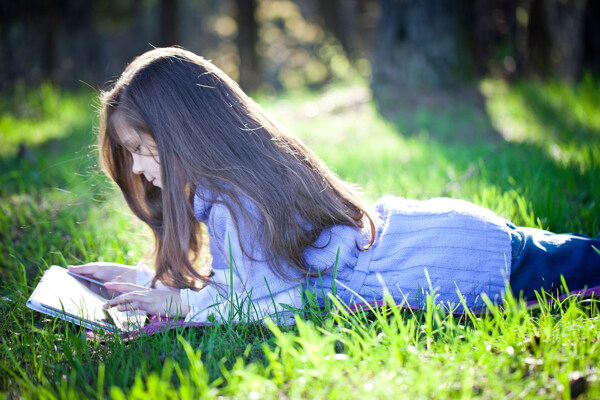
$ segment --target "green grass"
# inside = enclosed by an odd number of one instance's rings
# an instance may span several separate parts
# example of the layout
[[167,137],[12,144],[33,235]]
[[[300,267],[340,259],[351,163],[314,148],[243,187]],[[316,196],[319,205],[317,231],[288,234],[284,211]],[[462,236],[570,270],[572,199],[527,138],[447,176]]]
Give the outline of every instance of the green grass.
[[[22,92],[14,98],[0,98],[0,296],[0,398],[161,398],[166,397],[203,398],[389,398],[404,397],[565,398],[582,393],[585,398],[600,398],[600,317],[597,300],[572,300],[530,311],[512,297],[483,316],[454,317],[432,307],[426,312],[412,313],[389,307],[354,315],[342,313],[324,318],[316,314],[290,328],[236,324],[177,330],[128,341],[110,336],[88,341],[79,327],[29,311],[24,304],[44,269],[51,264],[76,264],[100,259],[134,264],[149,253],[149,231],[132,217],[114,186],[99,173],[93,145],[94,102],[92,93],[64,93],[45,85],[39,92]],[[372,104],[364,85],[333,87],[321,94],[305,92],[256,99],[282,124],[302,138],[337,174],[361,186],[368,201],[388,193],[419,199],[441,196],[463,198],[488,208],[520,225],[535,226],[556,231],[577,231],[595,235],[600,225],[600,81],[588,77],[573,87],[558,83],[521,83],[510,85],[488,79],[459,98],[445,95],[420,101],[398,99],[398,107]]]

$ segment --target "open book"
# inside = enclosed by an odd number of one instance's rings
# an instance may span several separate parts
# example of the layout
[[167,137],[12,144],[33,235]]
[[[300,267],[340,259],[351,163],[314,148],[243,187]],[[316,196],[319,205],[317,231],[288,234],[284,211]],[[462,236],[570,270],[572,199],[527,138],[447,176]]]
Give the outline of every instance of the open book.
[[95,331],[103,330],[113,332],[130,332],[140,330],[147,323],[147,314],[139,311],[120,312],[113,308],[107,310],[102,307],[106,301],[122,293],[107,290],[103,283],[94,279],[73,273],[64,268],[57,266],[51,266],[44,274],[27,302],[27,307],[34,310],[45,314],[63,319]]

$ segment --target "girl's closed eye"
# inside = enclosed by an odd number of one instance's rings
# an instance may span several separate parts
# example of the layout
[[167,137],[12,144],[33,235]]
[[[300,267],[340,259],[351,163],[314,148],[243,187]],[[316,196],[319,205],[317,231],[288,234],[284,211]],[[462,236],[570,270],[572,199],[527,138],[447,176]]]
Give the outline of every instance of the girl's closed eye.
[[141,145],[126,145],[124,146],[128,152],[132,154],[136,154],[141,155],[142,151]]

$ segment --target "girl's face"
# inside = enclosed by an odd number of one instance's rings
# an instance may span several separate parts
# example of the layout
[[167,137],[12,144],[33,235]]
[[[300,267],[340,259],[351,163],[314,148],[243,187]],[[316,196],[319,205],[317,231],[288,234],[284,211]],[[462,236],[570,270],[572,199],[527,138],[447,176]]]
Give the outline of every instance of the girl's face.
[[124,147],[130,152],[133,161],[132,170],[134,174],[144,175],[147,180],[156,186],[162,188],[160,158],[159,160],[158,149],[154,140],[149,134],[139,134],[126,123],[120,123],[118,129],[120,140]]

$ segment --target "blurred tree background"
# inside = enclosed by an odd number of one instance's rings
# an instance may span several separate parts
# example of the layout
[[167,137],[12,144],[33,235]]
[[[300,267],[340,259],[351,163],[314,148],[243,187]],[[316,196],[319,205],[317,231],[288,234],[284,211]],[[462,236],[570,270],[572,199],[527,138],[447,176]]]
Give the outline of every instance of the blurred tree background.
[[69,88],[87,85],[100,89],[119,74],[131,59],[154,46],[180,45],[211,60],[247,89],[279,90],[304,86],[315,87],[334,79],[347,77],[352,64],[364,74],[368,73],[368,64],[365,59],[369,44],[364,38],[372,33],[380,10],[376,2],[363,0],[354,2],[305,0],[296,2],[284,0],[30,0],[19,2],[2,0],[0,8],[0,80],[2,91],[10,91],[20,86],[33,87],[47,81]]
[[88,86],[98,89],[115,79],[131,59],[154,46],[180,45],[211,60],[248,90],[277,91],[285,89],[316,88],[338,79],[350,79],[358,75],[369,78],[375,99],[384,103],[400,93],[415,93],[451,89],[481,77],[556,79],[575,82],[587,71],[600,72],[600,2],[590,0],[222,0],[1,0],[0,9],[0,92],[35,87],[46,80],[65,88]]

